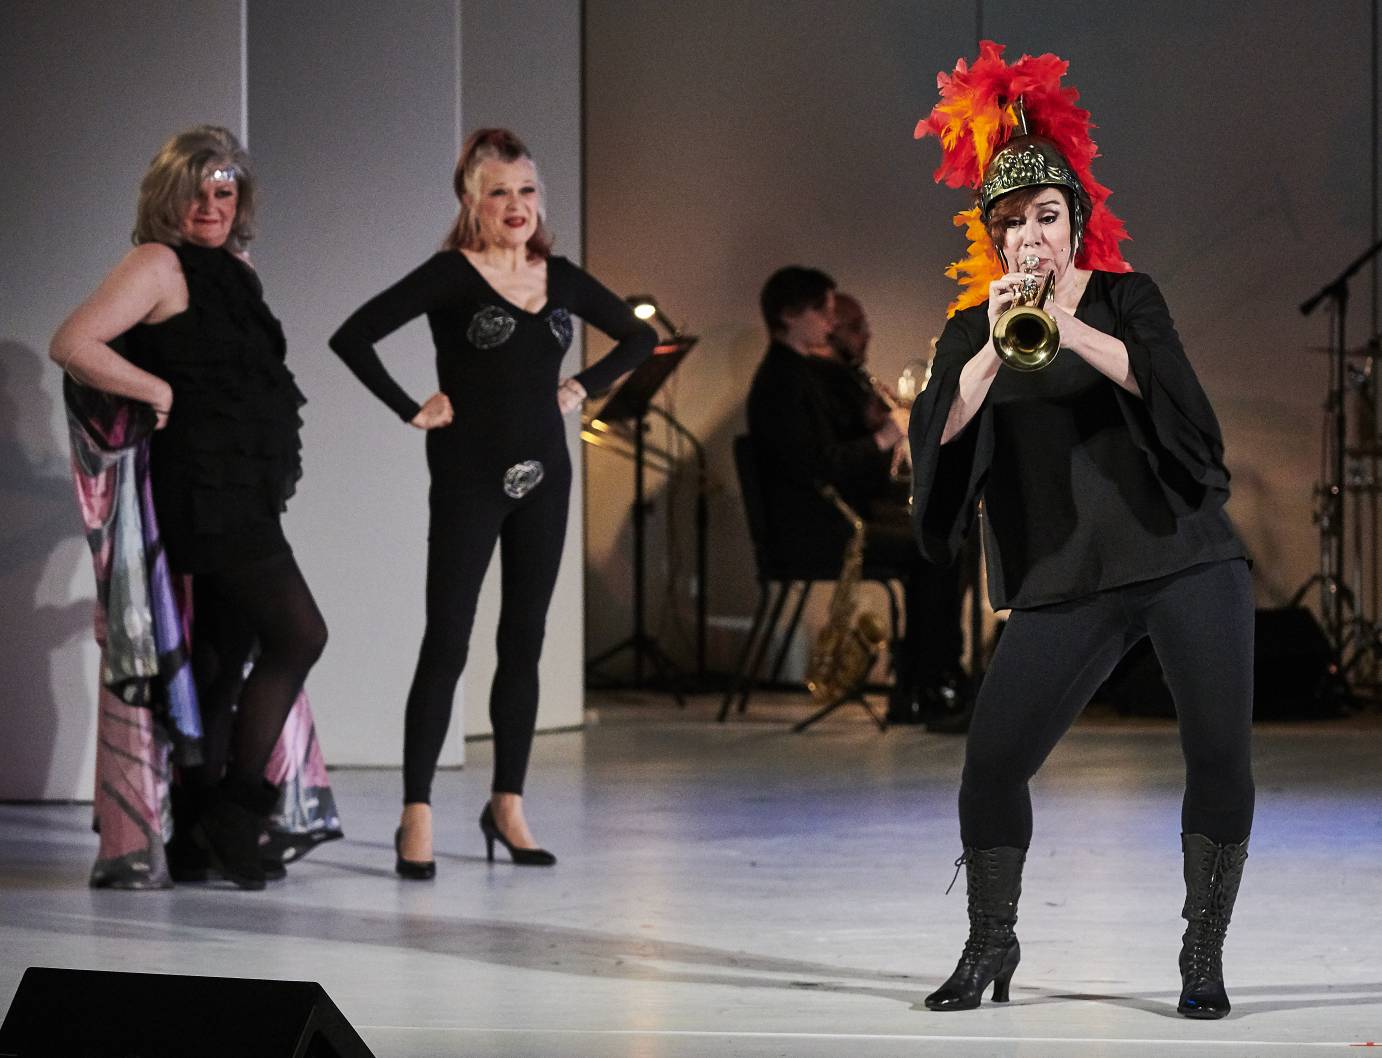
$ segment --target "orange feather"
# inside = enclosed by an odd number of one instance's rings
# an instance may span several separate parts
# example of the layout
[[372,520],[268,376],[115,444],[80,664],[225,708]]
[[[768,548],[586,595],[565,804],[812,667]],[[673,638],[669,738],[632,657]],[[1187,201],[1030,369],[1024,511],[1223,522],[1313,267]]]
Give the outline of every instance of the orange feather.
[[[1099,153],[1090,135],[1090,113],[1077,105],[1078,91],[1061,83],[1069,64],[1052,54],[1024,55],[1013,65],[1002,60],[1004,46],[985,39],[972,66],[961,57],[952,73],[936,77],[941,100],[915,127],[914,138],[933,135],[940,141],[942,157],[933,178],[952,187],[978,188],[988,163],[1017,127],[1012,103],[1021,96],[1030,131],[1052,140],[1089,194],[1092,205],[1076,262],[1080,267],[1112,271],[1131,271],[1117,244],[1129,238],[1123,222],[1108,209],[1109,189],[1093,178],[1092,161]],[[969,242],[967,257],[952,264],[945,273],[961,284],[962,292],[950,306],[950,314],[987,300],[987,286],[1003,272],[977,208],[957,214],[954,225],[964,230]]]

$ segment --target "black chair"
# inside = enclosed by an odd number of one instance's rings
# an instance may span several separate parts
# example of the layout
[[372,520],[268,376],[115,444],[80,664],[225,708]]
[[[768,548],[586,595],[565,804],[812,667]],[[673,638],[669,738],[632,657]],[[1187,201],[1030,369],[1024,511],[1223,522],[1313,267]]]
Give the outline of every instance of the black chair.
[[[725,721],[736,698],[738,712],[745,713],[752,690],[759,684],[766,655],[792,590],[800,590],[767,682],[777,684],[812,588],[819,582],[832,583],[838,579],[843,554],[833,563],[790,561],[774,553],[767,526],[767,514],[754,449],[748,435],[738,435],[733,442],[733,454],[753,550],[759,593],[750,632],[741,650],[734,677],[722,701],[717,720]],[[906,568],[865,562],[860,580],[882,584],[887,591],[893,642],[900,640],[901,614],[898,583],[906,581]]]

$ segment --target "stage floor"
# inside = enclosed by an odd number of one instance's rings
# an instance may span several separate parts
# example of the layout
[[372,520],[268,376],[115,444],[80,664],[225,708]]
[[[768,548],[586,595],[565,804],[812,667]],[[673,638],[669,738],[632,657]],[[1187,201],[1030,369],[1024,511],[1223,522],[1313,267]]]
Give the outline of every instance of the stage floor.
[[[0,1009],[7,1009],[26,965],[319,980],[379,1058],[462,1055],[597,1058],[979,1056],[1352,1055],[1382,1033],[1382,724],[1372,717],[1308,725],[1271,725],[1257,729],[1258,822],[1225,958],[1233,1015],[1221,1022],[1191,1022],[1175,1015],[1182,892],[1178,838],[1180,759],[1174,727],[1162,722],[1083,721],[1068,735],[1034,785],[1036,827],[1019,915],[1023,957],[1009,1003],[946,1016],[925,1010],[920,999],[951,970],[965,935],[963,880],[946,896],[959,846],[954,804],[963,740],[900,727],[881,735],[855,712],[796,737],[785,728],[800,699],[756,699],[748,718],[717,726],[707,698],[681,712],[659,700],[638,706],[601,696],[587,731],[538,738],[528,793],[533,829],[561,858],[555,870],[486,864],[476,820],[488,788],[489,744],[471,744],[467,769],[442,773],[436,787],[439,877],[431,883],[403,883],[391,872],[399,783],[396,771],[338,770],[332,776],[348,838],[323,847],[262,894],[204,885],[163,892],[90,891],[85,882],[95,848],[86,806],[0,806]],[[320,716],[329,757],[330,716]]]

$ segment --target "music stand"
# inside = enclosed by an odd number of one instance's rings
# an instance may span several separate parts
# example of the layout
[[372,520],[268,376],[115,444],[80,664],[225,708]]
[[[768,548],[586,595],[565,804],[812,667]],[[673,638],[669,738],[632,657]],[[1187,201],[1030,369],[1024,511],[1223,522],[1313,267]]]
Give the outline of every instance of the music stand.
[[677,667],[645,629],[645,542],[646,538],[645,447],[648,413],[656,413],[694,445],[700,465],[701,480],[698,487],[698,666],[704,666],[705,553],[705,481],[704,453],[696,439],[665,410],[652,406],[653,397],[699,340],[694,336],[680,336],[658,343],[653,354],[634,370],[594,417],[596,422],[632,424],[634,446],[633,563],[633,629],[631,635],[586,663],[589,672],[626,650],[633,651],[634,687],[643,686],[645,660],[651,663],[663,685],[671,691],[679,706],[686,705],[676,681]]

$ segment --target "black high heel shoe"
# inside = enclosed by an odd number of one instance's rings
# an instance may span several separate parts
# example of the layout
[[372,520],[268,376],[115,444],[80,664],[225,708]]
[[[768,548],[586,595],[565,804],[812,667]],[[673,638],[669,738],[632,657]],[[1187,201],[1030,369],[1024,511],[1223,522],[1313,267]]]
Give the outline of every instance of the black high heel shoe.
[[395,871],[402,878],[409,880],[429,880],[435,877],[436,871],[435,860],[421,861],[406,860],[401,854],[401,844],[402,828],[398,827],[395,833],[395,843],[396,858]]
[[496,840],[505,847],[516,865],[540,866],[550,866],[555,864],[556,856],[543,848],[532,849],[516,847],[500,831],[494,818],[491,805],[487,803],[479,819],[479,824],[486,841],[487,860],[494,862],[494,845]]

